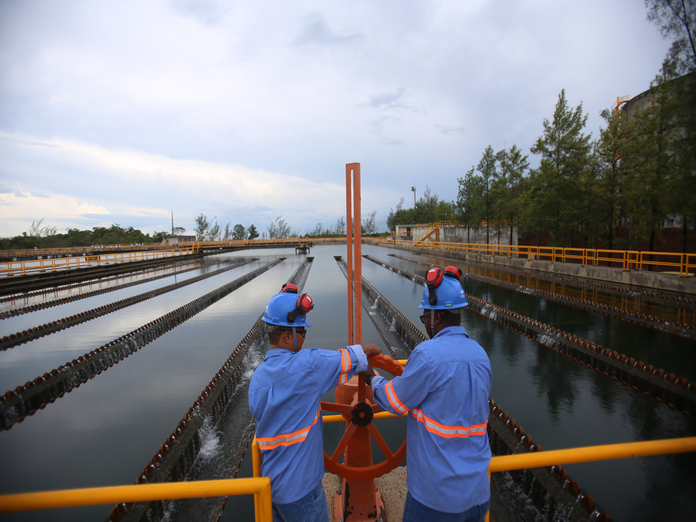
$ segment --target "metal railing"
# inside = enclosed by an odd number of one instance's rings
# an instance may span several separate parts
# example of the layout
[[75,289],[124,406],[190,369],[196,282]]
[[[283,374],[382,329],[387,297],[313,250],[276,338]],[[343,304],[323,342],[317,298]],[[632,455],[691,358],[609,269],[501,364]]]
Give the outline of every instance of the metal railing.
[[[696,437],[679,438],[583,447],[559,450],[541,451],[522,454],[499,456],[492,457],[489,467],[489,478],[491,473],[533,468],[636,457],[652,456],[696,451]],[[253,477],[261,477],[261,462],[260,449],[255,436],[252,443]],[[329,415],[320,417],[324,423],[347,421],[342,415]],[[403,417],[408,414],[398,415],[383,411],[375,414],[374,419]],[[407,359],[397,360],[400,365],[405,366]],[[259,515],[257,510],[257,521]]]
[[[254,494],[256,522],[272,522],[270,478],[261,476],[261,458],[258,443],[255,437],[252,444],[252,456],[253,478],[227,479],[203,481],[105,487],[0,495],[0,512],[10,512],[147,501]],[[689,452],[696,451],[696,437],[681,438],[595,446],[492,457],[489,467],[489,474],[496,472],[617,459]],[[322,416],[322,422],[338,422],[347,420],[341,415]],[[397,415],[386,412],[375,413],[375,419],[400,417],[405,415]],[[402,365],[406,362],[400,359]]]
[[[491,473],[534,468],[626,458],[652,456],[696,451],[696,437],[680,438],[594,446],[510,455],[492,457],[489,467],[489,478]],[[252,446],[254,477],[261,477],[260,464],[261,460],[259,447],[255,437]],[[341,415],[322,416],[322,422],[337,422],[347,420]],[[374,414],[374,418],[387,418],[402,417],[408,414],[397,415],[386,412]],[[259,515],[257,510],[257,521]]]
[[[256,522],[272,522],[270,478],[260,476],[260,453],[258,444],[254,438],[252,452],[254,478],[247,478],[105,487],[0,495],[0,513],[123,503],[254,494]],[[696,437],[605,445],[492,457],[488,473],[523,469],[625,458],[679,453],[696,451]],[[323,422],[335,422],[345,420],[341,415],[323,417]],[[399,417],[382,411],[374,418]]]
[[57,271],[107,265],[121,263],[159,259],[170,257],[188,255],[199,251],[195,244],[189,246],[162,250],[146,251],[93,253],[78,257],[71,257],[10,261],[0,262],[0,277],[6,276],[25,275],[33,273],[53,272]]
[[154,484],[145,484],[64,490],[4,495],[0,496],[0,513],[96,505],[167,500],[254,494],[256,507],[256,522],[272,522],[271,491],[270,479],[266,477],[258,478],[230,479]]
[[584,265],[599,265],[604,263],[608,266],[615,266],[627,270],[644,270],[651,267],[666,268],[670,271],[678,272],[681,277],[696,274],[696,253],[685,253],[642,251],[553,247],[518,245],[444,242],[421,241],[423,240],[412,241],[396,239],[392,244],[436,249],[444,251],[514,257],[543,260],[553,262],[574,262]]

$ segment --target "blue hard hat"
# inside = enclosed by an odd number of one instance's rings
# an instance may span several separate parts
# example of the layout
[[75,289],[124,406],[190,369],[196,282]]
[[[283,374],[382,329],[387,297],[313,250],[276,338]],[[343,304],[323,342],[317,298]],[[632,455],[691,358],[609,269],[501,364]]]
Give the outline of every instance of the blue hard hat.
[[[422,301],[418,309],[446,310],[465,307],[469,304],[466,299],[466,295],[459,278],[450,271],[448,266],[444,273],[438,268],[434,268],[430,270],[426,280],[432,284],[427,284],[423,292]],[[432,299],[430,293],[431,289],[434,292],[436,299]]]
[[306,319],[306,313],[310,311],[314,306],[312,299],[308,294],[302,294],[302,297],[296,294],[284,292],[274,295],[268,303],[266,307],[262,320],[268,324],[290,327],[311,327],[311,325]]

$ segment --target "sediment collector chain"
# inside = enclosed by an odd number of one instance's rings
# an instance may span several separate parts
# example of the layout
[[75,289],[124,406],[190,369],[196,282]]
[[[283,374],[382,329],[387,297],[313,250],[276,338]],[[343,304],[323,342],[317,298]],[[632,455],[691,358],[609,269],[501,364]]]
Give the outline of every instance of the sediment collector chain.
[[[105,305],[45,324],[6,336],[0,342],[0,350],[4,350],[32,341],[36,339],[102,316],[139,303],[169,292],[217,275],[233,269],[238,266],[233,265],[207,274],[203,274],[185,281],[179,282]],[[240,264],[246,264],[251,261],[247,261]]]
[[11,428],[14,423],[21,422],[28,416],[35,414],[37,410],[43,409],[49,404],[116,364],[141,348],[221,299],[230,293],[281,262],[286,258],[279,258],[169,313],[127,334],[34,379],[0,396],[0,430]]

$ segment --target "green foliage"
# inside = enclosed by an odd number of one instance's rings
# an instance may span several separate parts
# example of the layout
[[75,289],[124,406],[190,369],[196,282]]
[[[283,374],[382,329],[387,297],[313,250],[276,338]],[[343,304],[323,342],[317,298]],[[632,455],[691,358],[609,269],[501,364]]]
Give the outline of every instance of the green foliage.
[[283,216],[279,216],[273,221],[272,221],[268,228],[269,239],[280,239],[284,238],[297,237],[298,235],[297,233],[292,231],[290,225],[281,217]]
[[520,196],[525,188],[525,176],[529,169],[528,156],[523,156],[521,151],[514,143],[510,150],[504,150],[497,153],[498,167],[498,172],[491,189],[493,215],[497,229],[500,233],[501,226],[506,222],[509,228],[509,244],[513,244],[513,232],[518,217],[523,210],[520,201]]
[[377,212],[376,209],[369,214],[368,218],[363,219],[361,223],[361,234],[373,234],[377,232],[376,222],[375,220]]
[[648,7],[648,19],[658,26],[664,38],[674,38],[667,59],[679,74],[684,74],[696,70],[696,3],[692,0],[646,0],[646,7]]
[[245,228],[240,224],[236,224],[233,231],[232,235],[232,239],[235,240],[246,240],[247,238],[247,232]]
[[482,178],[474,173],[474,167],[470,167],[472,168],[465,174],[464,178],[458,178],[459,188],[457,202],[457,207],[464,223],[468,226],[472,225],[477,226],[483,219],[485,214],[484,201],[484,186]]
[[584,223],[583,208],[577,204],[577,197],[582,188],[587,190],[586,184],[589,179],[586,171],[590,165],[591,148],[590,137],[582,132],[586,124],[587,116],[582,114],[582,103],[573,110],[568,107],[564,89],[559,96],[552,121],[544,119],[544,132],[531,149],[532,154],[541,154],[540,167],[531,173],[530,184],[535,196],[531,203],[535,207],[529,210],[537,222],[537,226],[548,234],[551,245],[558,246],[564,245],[575,246],[574,242],[579,234]]
[[247,231],[248,237],[249,240],[253,240],[259,237],[259,233],[256,228],[254,224],[252,224],[248,227]]
[[671,210],[674,196],[671,190],[678,174],[677,163],[678,159],[674,149],[674,137],[678,133],[676,116],[679,109],[678,98],[674,96],[673,83],[667,82],[664,77],[658,77],[657,85],[651,87],[651,104],[637,115],[633,132],[629,138],[627,154],[627,179],[625,196],[627,211],[631,218],[631,228],[636,236],[650,241],[650,250],[654,250],[661,231],[661,225]]
[[[197,241],[218,241],[223,239],[223,231],[217,221],[216,222],[217,217],[215,217],[210,220],[202,213],[195,218],[195,222],[194,233],[195,231]],[[230,239],[230,223],[228,223],[224,230],[224,239]]]
[[608,235],[608,249],[614,249],[614,233],[622,217],[625,217],[624,199],[626,187],[626,155],[628,151],[630,142],[627,138],[632,132],[632,124],[617,111],[606,109],[600,114],[606,123],[606,127],[600,130],[600,138],[594,145],[594,150],[599,170],[599,177],[597,191],[597,196],[601,203],[601,223],[600,227],[603,234]]
[[80,246],[107,245],[124,245],[158,243],[162,241],[161,233],[156,233],[151,236],[131,227],[124,228],[117,224],[113,224],[110,228],[102,227],[94,227],[91,231],[69,228],[65,234],[59,234],[56,227],[41,227],[42,219],[37,222],[33,222],[30,230],[17,237],[0,239],[0,249],[7,249],[62,248]]
[[201,241],[205,240],[210,224],[207,217],[202,213],[195,218],[195,224],[194,231],[196,235],[196,240]]
[[[346,227],[345,218],[342,217],[337,220],[335,227],[324,227],[323,223],[319,222],[312,231],[306,233],[303,237],[308,238],[312,237],[319,238],[324,238],[342,236],[346,236]],[[373,214],[377,214],[375,210]]]
[[395,231],[397,225],[401,225],[423,223],[431,223],[446,220],[457,220],[457,206],[452,202],[447,202],[439,199],[437,195],[432,194],[430,188],[426,186],[424,194],[416,203],[414,207],[410,209],[403,209],[404,198],[402,198],[397,206],[396,210],[391,209],[387,217],[387,226],[390,231]]

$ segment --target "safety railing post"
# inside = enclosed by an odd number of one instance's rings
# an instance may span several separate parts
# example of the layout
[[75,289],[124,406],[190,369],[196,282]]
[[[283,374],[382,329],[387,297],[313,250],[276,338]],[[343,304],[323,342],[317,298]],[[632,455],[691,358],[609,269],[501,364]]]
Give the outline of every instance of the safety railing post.
[[[255,479],[261,477],[261,465],[260,450],[256,436],[255,435],[252,444],[252,475]],[[261,513],[260,498],[259,494],[254,494],[255,514],[255,520],[259,522]]]

